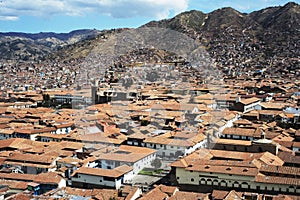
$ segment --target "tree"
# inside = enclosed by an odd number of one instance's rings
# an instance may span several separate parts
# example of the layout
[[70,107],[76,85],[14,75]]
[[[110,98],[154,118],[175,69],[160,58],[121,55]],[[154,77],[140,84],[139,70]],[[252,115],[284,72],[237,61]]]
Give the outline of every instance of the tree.
[[160,159],[157,158],[155,159],[151,162],[151,166],[155,168],[155,169],[159,169],[162,165],[162,163]]

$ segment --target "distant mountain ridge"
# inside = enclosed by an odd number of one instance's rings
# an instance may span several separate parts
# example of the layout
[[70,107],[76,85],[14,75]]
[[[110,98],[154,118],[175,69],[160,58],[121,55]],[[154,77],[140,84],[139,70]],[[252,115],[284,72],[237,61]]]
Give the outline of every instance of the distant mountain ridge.
[[37,40],[42,39],[49,38],[51,37],[56,38],[60,40],[67,40],[73,37],[78,36],[92,36],[99,33],[99,31],[95,29],[78,29],[80,30],[75,30],[68,33],[62,33],[48,32],[32,33],[14,32],[0,32],[0,37],[6,36],[15,37],[21,37],[28,38],[33,40]]
[[80,29],[82,30],[77,30],[66,33],[43,32],[39,33],[33,33],[11,32],[0,32],[0,57],[3,59],[16,59],[27,60],[33,57],[37,59],[41,58],[50,53],[56,49],[63,46],[73,44],[88,38],[94,37],[100,33],[100,31],[93,29]]

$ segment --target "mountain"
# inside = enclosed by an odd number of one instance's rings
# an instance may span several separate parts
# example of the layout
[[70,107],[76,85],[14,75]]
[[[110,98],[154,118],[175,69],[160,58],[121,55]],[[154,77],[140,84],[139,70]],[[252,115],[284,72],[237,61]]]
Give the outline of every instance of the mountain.
[[300,33],[300,5],[295,3],[291,2],[282,7],[275,7],[254,12],[250,14],[251,18],[258,22],[262,29],[262,31],[257,34],[257,37],[266,44],[268,51],[270,56],[276,56],[298,58],[300,53],[299,49],[300,43],[299,37]]
[[263,28],[268,29],[283,30],[281,29],[288,30],[295,30],[299,25],[300,21],[299,17],[300,13],[299,5],[293,2],[291,2],[282,7],[274,7],[265,9],[251,13],[250,12],[250,17],[252,18],[260,24],[261,24]]
[[[218,9],[209,13],[193,10],[182,13],[172,18],[158,21],[151,21],[140,28],[157,27],[170,29],[186,35],[200,43],[211,57],[215,60],[219,67],[228,68],[234,67],[245,70],[249,67],[255,66],[259,69],[271,66],[278,66],[285,65],[292,69],[299,67],[300,47],[300,42],[299,38],[300,32],[300,6],[296,3],[291,2],[283,6],[271,7],[250,13],[242,13],[234,9],[229,7]],[[4,33],[0,34],[0,57],[7,59],[21,59],[25,58],[30,59],[30,55],[35,55],[41,58],[68,60],[76,58],[83,58],[90,54],[92,49],[102,48],[99,44],[105,42],[109,38],[127,29],[113,29],[108,31],[86,30],[80,30],[71,32],[66,34],[46,33],[31,34],[17,33]]]
[[86,39],[94,37],[99,34],[99,30],[82,29],[84,30],[77,30],[66,33],[40,32],[42,33],[28,33],[12,32],[0,33],[0,57],[3,59],[27,60],[34,59],[40,59],[57,49],[67,45],[73,44]]
[[152,21],[144,25],[144,26],[151,27],[161,27],[168,28],[179,31],[183,31],[188,28],[191,28],[196,30],[200,30],[201,26],[204,22],[206,18],[207,15],[204,13],[200,11],[193,10],[191,11],[185,12],[178,15],[171,19],[167,19],[159,21]]
[[[283,58],[299,58],[300,54],[299,50],[300,42],[299,38],[300,32],[300,6],[296,3],[290,2],[283,6],[271,7],[261,10],[253,12],[248,14],[240,12],[232,8],[222,8],[206,14],[198,11],[191,11],[182,13],[170,19],[158,21],[153,21],[143,26],[146,27],[157,27],[168,28],[182,32],[199,41],[205,46],[211,57],[215,59],[220,66],[229,66],[240,67],[257,66],[259,67],[280,64]],[[291,65],[295,65],[300,64],[295,62]]]

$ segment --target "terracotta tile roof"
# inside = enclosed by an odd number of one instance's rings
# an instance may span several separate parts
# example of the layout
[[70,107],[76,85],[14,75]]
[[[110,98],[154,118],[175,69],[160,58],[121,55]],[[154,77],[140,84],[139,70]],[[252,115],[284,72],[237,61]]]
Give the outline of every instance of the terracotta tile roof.
[[280,103],[266,102],[261,102],[260,105],[265,108],[268,109],[280,109],[282,110],[285,106],[285,104]]
[[195,97],[198,99],[204,99],[208,100],[213,99],[213,95],[209,93],[205,94],[203,94]]
[[300,184],[300,179],[294,178],[281,177],[273,176],[267,176],[259,174],[259,175],[256,176],[255,181],[261,183],[270,183],[275,184],[290,185],[299,186]]
[[11,135],[15,132],[13,129],[0,129],[0,134]]
[[53,131],[57,130],[56,129],[51,127],[44,127],[46,128],[38,129],[27,129],[17,128],[15,129],[15,133],[29,134],[33,134],[46,133]]
[[11,189],[15,189],[26,190],[27,188],[28,182],[23,181],[19,181],[5,180],[1,180],[0,183],[2,185],[8,186]]
[[292,148],[292,147],[294,143],[295,142],[290,141],[286,141],[276,140],[272,140],[275,142],[279,144],[283,147],[285,147],[289,149]]
[[258,117],[258,111],[256,110],[252,110],[252,111],[245,113],[243,113],[243,116],[254,117]]
[[224,117],[224,119],[228,121],[235,118],[236,116],[236,114],[234,113],[227,113]]
[[60,124],[54,124],[54,126],[58,129],[71,127],[75,124],[73,123],[62,123]]
[[220,150],[211,150],[210,152],[213,156],[215,159],[220,158],[222,158],[230,160],[238,160],[251,161],[255,156],[259,156],[259,154],[250,153],[244,152],[228,151]]
[[94,176],[111,177],[116,178],[120,177],[125,174],[131,171],[132,169],[133,168],[126,165],[121,165],[123,166],[116,167],[118,168],[110,169],[94,168],[82,167],[75,171],[72,175],[73,176],[76,174],[85,174]]
[[48,132],[40,134],[36,137],[43,137],[55,139],[61,139],[65,137],[66,136],[68,135],[66,134],[55,134]]
[[252,142],[251,141],[241,140],[226,139],[222,139],[220,138],[216,140],[215,143],[220,144],[224,144],[235,145],[250,146],[252,145]]
[[240,100],[241,103],[245,105],[248,105],[256,102],[261,101],[261,99],[254,97],[246,99],[244,99]]
[[292,145],[292,147],[295,147],[300,148],[300,142],[293,142]]
[[159,185],[154,187],[158,188],[163,192],[169,195],[169,196],[173,195],[177,190],[178,192],[178,188],[174,186]]
[[214,166],[234,166],[239,167],[252,168],[256,168],[256,165],[250,161],[245,161],[227,160],[212,160],[201,159],[191,162],[187,162],[193,164],[194,162],[197,166],[199,164],[203,165]]
[[300,164],[300,156],[296,156],[291,152],[279,152],[278,155],[278,157],[284,161],[286,163]]
[[178,138],[185,139],[183,138],[188,139],[194,137],[199,133],[196,132],[182,131],[178,132],[176,132],[174,136],[174,138]]
[[31,195],[22,193],[18,193],[18,194],[13,195],[6,199],[9,200],[16,200],[14,199],[23,200],[30,200],[31,199]]
[[174,195],[167,199],[170,200],[194,200],[205,199],[209,199],[209,194],[200,193],[190,192],[181,191],[177,191]]
[[8,180],[23,181],[33,181],[36,175],[31,174],[27,174],[11,173],[0,173],[0,179]]
[[63,142],[58,143],[56,144],[60,146],[60,149],[64,150],[65,149],[80,150],[84,145],[83,143],[79,142],[61,141]]
[[118,144],[118,145],[122,144],[125,140],[126,139],[121,139],[105,137],[106,136],[102,133],[91,133],[93,134],[81,135],[75,139],[77,139],[77,140],[88,143],[101,143],[114,144]]
[[54,172],[49,172],[47,173],[43,173],[36,175],[34,179],[32,180],[35,182],[43,184],[54,184],[56,185],[60,183],[63,178],[58,174]]
[[264,164],[269,165],[282,166],[284,163],[280,158],[268,152],[262,153],[256,153],[240,152],[232,151],[216,150],[200,149],[187,156],[183,158],[176,161],[170,165],[174,167],[185,168],[193,164],[197,165],[224,166],[231,166],[251,168],[259,167]]
[[144,139],[150,137],[145,134],[138,132],[136,133],[134,133],[128,136],[128,138],[137,139]]
[[159,144],[177,146],[188,147],[193,146],[198,143],[204,140],[207,137],[202,133],[191,133],[185,132],[181,133],[167,132],[167,133],[157,136],[153,137],[149,137],[144,140],[145,143]]
[[48,169],[52,169],[50,168],[54,169],[55,166],[53,165],[40,164],[32,163],[14,162],[16,161],[5,161],[4,163],[7,165],[17,166],[21,166],[24,167],[22,166],[37,168]]
[[241,194],[236,192],[237,191],[231,190],[228,195],[223,199],[226,200],[240,200],[244,199]]
[[21,149],[32,148],[34,146],[42,146],[43,144],[44,143],[29,140],[20,138],[10,138],[12,139],[0,140],[0,149],[6,148]]
[[228,174],[232,174],[242,176],[256,176],[258,173],[258,169],[256,168],[239,167],[233,166],[212,165],[203,165],[199,163],[196,164],[191,166],[189,166],[185,168],[186,170],[202,172],[208,173],[213,172],[211,173]]
[[260,133],[257,133],[256,129],[250,128],[235,128],[231,127],[229,128],[225,128],[222,133],[222,134],[227,135],[234,135],[245,136],[256,137],[260,137]]
[[72,195],[84,197],[92,197],[96,199],[106,200],[112,198],[116,198],[118,195],[118,191],[113,189],[83,189],[67,187],[65,188],[60,189],[62,190],[58,190],[58,193],[63,193],[67,195]]
[[284,160],[283,162],[279,157],[272,154],[268,152],[265,152],[257,159],[263,162],[265,164],[269,165],[282,166],[284,164]]
[[188,140],[174,139],[167,138],[161,137],[151,137],[151,138],[149,137],[144,140],[145,143],[159,144],[166,145],[179,146],[186,147],[190,147],[194,145],[194,143]]
[[56,158],[55,156],[40,155],[32,154],[24,154],[19,152],[15,152],[6,159],[6,162],[18,162],[42,164],[48,164],[48,165],[52,163]]
[[262,165],[259,170],[262,173],[267,172],[272,173],[289,175],[300,176],[300,168],[295,167],[283,166]]
[[213,190],[212,195],[213,199],[217,200],[221,200],[226,199],[224,198],[228,195],[229,191],[217,190]]
[[282,113],[283,113],[283,111],[271,110],[257,110],[258,114],[261,115],[273,115],[271,116],[276,115],[274,116],[279,115]]
[[150,200],[148,199],[155,200],[164,200],[168,198],[169,197],[166,193],[162,192],[159,188],[155,188],[153,189],[147,193],[142,197],[141,196],[140,200]]
[[142,147],[138,147],[125,145],[121,145],[120,147],[106,153],[107,152],[100,151],[99,154],[96,155],[96,158],[100,160],[110,160],[121,161],[125,162],[134,163],[156,152],[156,150],[148,148]]
[[252,123],[252,122],[246,119],[241,119],[234,121],[233,124],[242,125],[251,125]]
[[57,162],[69,164],[76,164],[82,161],[82,160],[76,158],[70,157],[64,157],[66,158],[62,158],[58,160],[57,161]]

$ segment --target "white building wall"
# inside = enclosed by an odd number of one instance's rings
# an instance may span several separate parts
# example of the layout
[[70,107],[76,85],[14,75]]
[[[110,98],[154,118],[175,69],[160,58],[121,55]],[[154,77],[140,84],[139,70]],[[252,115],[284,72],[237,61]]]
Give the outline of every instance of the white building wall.
[[197,150],[197,149],[205,147],[207,144],[207,139],[204,140],[198,143],[192,147],[188,149],[185,149],[185,155],[189,154]]
[[61,128],[57,129],[55,133],[58,134],[66,134],[71,133],[69,132],[73,129],[70,127],[66,127],[68,128]]
[[235,118],[232,119],[227,121],[225,125],[219,128],[218,132],[214,134],[217,136],[215,137],[220,137],[225,128],[229,128],[233,126],[233,121],[234,123],[237,119],[238,121],[239,115],[236,115]]
[[65,188],[67,184],[66,180],[62,178],[58,185],[58,188]]
[[[119,166],[124,165],[132,166],[133,168],[133,175],[137,175],[142,169],[147,167],[151,167],[151,163],[156,157],[156,153],[149,155],[138,161],[134,163],[124,162],[120,162],[112,160],[101,160],[101,168],[106,169],[113,169]],[[89,166],[93,166],[93,163],[90,163]],[[126,156],[125,154],[124,156]]]
[[156,148],[154,148],[155,144],[150,143],[146,143],[146,147],[158,150],[157,153],[157,155],[163,158],[166,157],[174,157],[175,159],[176,152],[181,151],[184,155],[189,154],[193,152],[198,148],[205,147],[207,141],[206,139],[198,143],[191,147],[181,146],[177,146],[170,144],[168,145],[156,144]]
[[218,187],[219,186],[227,187],[252,189],[257,190],[258,187],[262,191],[274,191],[283,192],[296,193],[300,194],[300,189],[297,189],[296,186],[290,185],[281,184],[263,183],[255,182],[255,178],[250,176],[244,176],[215,173],[211,174],[203,172],[199,172],[189,171],[182,168],[176,168],[176,174],[177,180],[179,184],[196,185],[210,185]]
[[37,136],[39,135],[37,134],[31,134],[30,136],[30,140],[31,140],[35,141]]
[[136,174],[133,173],[133,171],[130,172],[124,175],[124,180],[123,178],[124,183],[132,183],[132,181]]
[[254,110],[261,110],[260,102],[255,102],[257,103],[250,104],[244,107],[244,113],[247,112]]
[[[177,151],[180,151],[184,153],[186,149],[186,147],[176,146],[172,145],[155,144],[150,143],[146,143],[146,147],[154,149],[158,150],[157,151],[157,155],[160,157],[174,157]],[[154,148],[155,146],[156,145],[156,148]]]
[[97,176],[82,174],[78,174],[78,178],[72,177],[72,181],[91,184],[102,186],[115,187],[117,185],[117,181],[116,180],[112,181],[104,180],[105,179],[101,176]]

